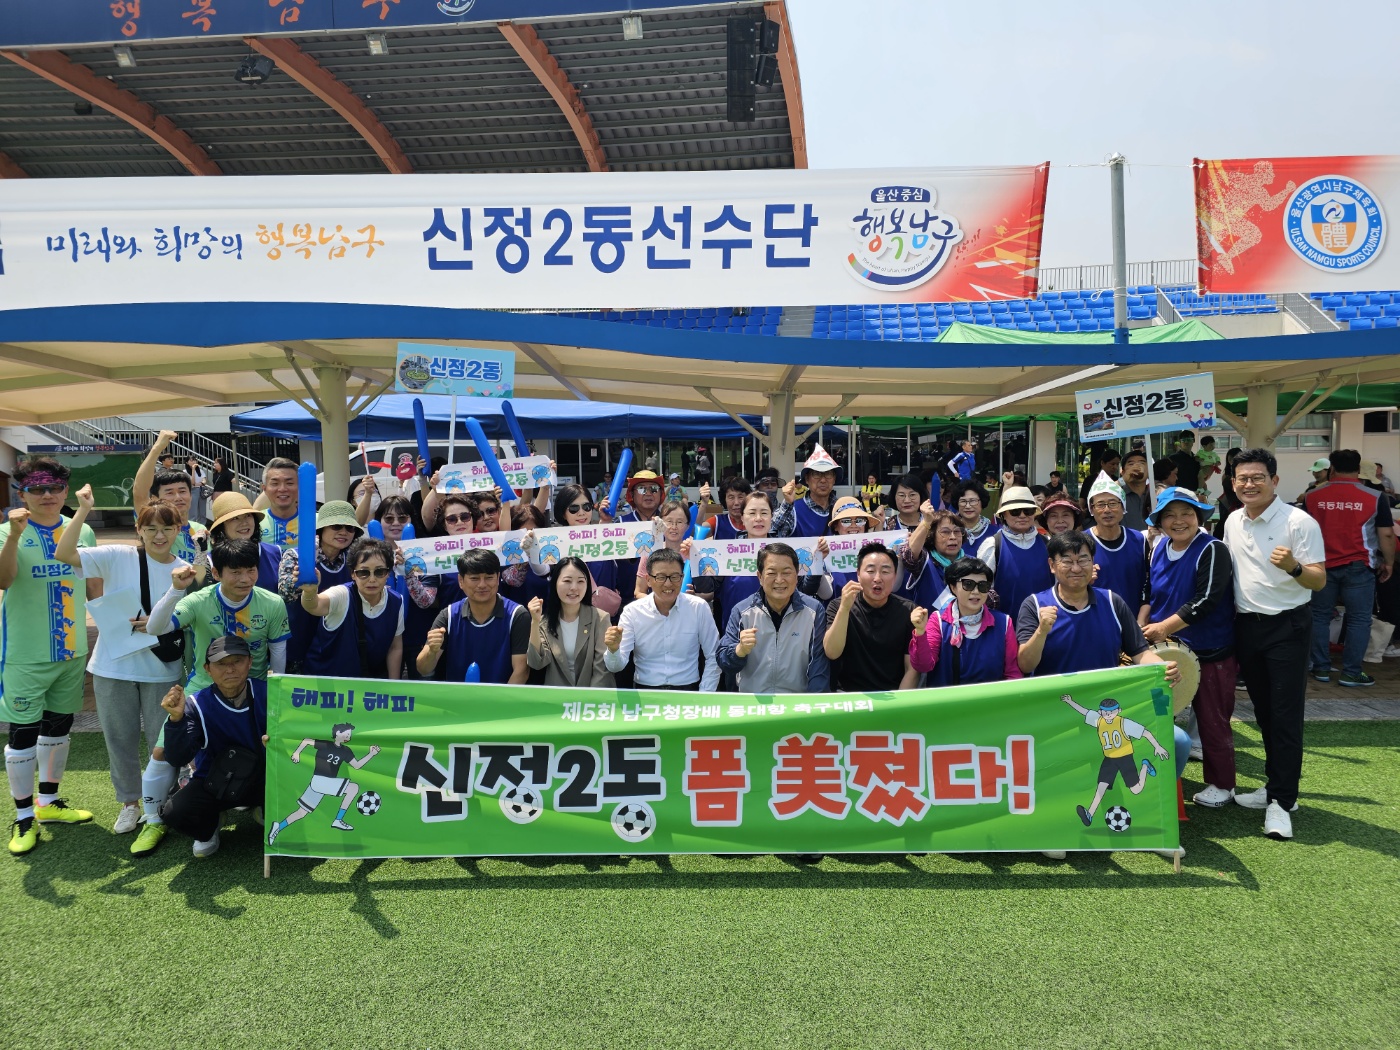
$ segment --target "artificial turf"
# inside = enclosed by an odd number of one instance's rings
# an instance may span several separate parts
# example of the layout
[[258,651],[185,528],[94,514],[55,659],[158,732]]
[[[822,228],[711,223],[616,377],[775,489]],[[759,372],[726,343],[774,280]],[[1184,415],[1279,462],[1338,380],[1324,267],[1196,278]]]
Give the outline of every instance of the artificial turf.
[[[1181,875],[1156,854],[1073,854],[1067,863],[1009,854],[830,857],[814,868],[774,857],[322,862],[276,859],[271,880],[262,879],[260,830],[245,812],[225,826],[220,854],[193,861],[188,839],[172,834],[157,853],[137,861],[108,829],[115,816],[100,735],[76,736],[64,794],[98,814],[92,826],[43,828],[41,847],[24,859],[0,858],[0,927],[4,940],[0,1046],[87,1047],[769,1047],[1393,1047],[1400,1044],[1400,722],[1309,723],[1301,804],[1292,843],[1265,840],[1258,811],[1192,809],[1181,835],[1187,854]],[[1236,726],[1242,784],[1251,788],[1262,778],[1262,752],[1254,726]]]

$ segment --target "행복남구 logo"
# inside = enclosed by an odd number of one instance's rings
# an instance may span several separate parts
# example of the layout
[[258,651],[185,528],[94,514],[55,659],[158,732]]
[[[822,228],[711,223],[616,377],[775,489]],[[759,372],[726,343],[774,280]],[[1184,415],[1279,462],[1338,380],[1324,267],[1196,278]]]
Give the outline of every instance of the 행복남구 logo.
[[1328,175],[1309,180],[1295,190],[1284,210],[1284,231],[1288,244],[1306,262],[1322,270],[1340,272],[1355,270],[1372,261],[1382,248],[1385,233],[1384,218],[1379,201],[1369,189],[1355,180],[1342,176]]
[[915,287],[931,279],[947,261],[953,248],[964,236],[955,217],[935,211],[936,192],[930,189],[908,186],[887,186],[873,189],[868,204],[849,221],[858,243],[847,259],[851,273],[859,282],[884,291],[897,291]]

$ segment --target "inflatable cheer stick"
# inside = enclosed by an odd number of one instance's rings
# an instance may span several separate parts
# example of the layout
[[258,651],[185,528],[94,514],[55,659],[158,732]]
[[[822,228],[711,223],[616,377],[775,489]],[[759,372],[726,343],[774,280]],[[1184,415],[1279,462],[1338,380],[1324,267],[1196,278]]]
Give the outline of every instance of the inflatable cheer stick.
[[413,408],[414,424],[419,457],[423,460],[424,466],[420,469],[420,473],[425,476],[430,476],[431,464],[427,425],[422,400],[416,397],[412,402]]
[[467,417],[465,423],[483,461],[488,468],[495,483],[502,491],[501,499],[503,503],[513,501],[519,498],[513,489],[486,437],[479,421],[474,417]]
[[621,452],[618,465],[608,496],[608,512],[615,521],[619,518],[621,498],[633,460],[633,452],[629,447]]
[[512,405],[509,400],[502,400],[502,412],[515,445],[517,458],[526,458],[530,453]]
[[298,585],[316,584],[317,543],[316,524],[317,513],[316,500],[317,469],[315,463],[305,462],[298,467],[298,533],[297,537],[298,563]]
[[[382,540],[386,539],[381,522],[375,519],[371,519],[366,528],[367,533],[372,539]],[[415,531],[411,523],[404,527],[401,539],[405,541],[415,539]]]
[[[687,558],[683,573],[681,593],[688,593],[692,581],[691,562]],[[696,530],[695,541],[701,541],[709,537],[710,531],[708,525],[700,525]]]
[[478,664],[474,662],[469,665],[465,675],[465,682],[470,683],[480,683],[481,679],[480,670]]
[[694,535],[697,524],[699,504],[691,504],[689,515],[690,520],[689,524],[683,536],[683,539],[689,539]]

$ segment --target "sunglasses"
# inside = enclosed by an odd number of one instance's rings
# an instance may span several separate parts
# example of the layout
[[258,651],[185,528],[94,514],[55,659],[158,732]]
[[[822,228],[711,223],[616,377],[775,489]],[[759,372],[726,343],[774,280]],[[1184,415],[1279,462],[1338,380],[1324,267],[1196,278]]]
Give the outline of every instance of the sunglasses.
[[410,522],[410,516],[385,515],[380,519],[382,524],[406,524]]
[[383,579],[389,575],[389,569],[382,567],[371,569],[357,569],[353,571],[353,575],[359,579]]
[[473,519],[470,514],[463,514],[459,515],[447,515],[443,517],[446,524],[458,524],[466,522],[471,522]]
[[572,504],[566,508],[566,513],[575,514],[582,512],[592,512],[594,509],[594,504],[591,502]]
[[356,532],[360,531],[359,527],[336,523],[325,526],[331,530],[340,531],[345,531]]
[[989,592],[991,588],[991,582],[986,580],[976,581],[969,579],[960,579],[957,584],[965,590],[970,591],[974,591],[985,594]]
[[54,484],[52,485],[31,485],[24,488],[25,493],[32,495],[39,496],[53,494],[59,494],[67,490],[68,486],[65,484]]
[[479,505],[479,513],[484,516],[499,513],[500,509],[500,505]]
[[1033,509],[1009,509],[1003,513],[1011,517],[1032,517],[1036,515],[1037,511]]
[[639,485],[634,487],[633,491],[638,494],[658,494],[662,491],[660,486],[652,485]]

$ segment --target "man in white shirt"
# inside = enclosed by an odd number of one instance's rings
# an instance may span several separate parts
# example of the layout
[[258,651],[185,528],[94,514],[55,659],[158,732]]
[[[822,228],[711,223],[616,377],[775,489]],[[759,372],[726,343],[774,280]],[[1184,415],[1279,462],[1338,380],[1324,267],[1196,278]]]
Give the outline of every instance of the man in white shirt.
[[[721,672],[716,657],[718,634],[709,605],[700,598],[681,592],[684,563],[679,553],[665,548],[652,552],[646,563],[652,593],[628,605],[621,613],[619,624],[606,631],[604,662],[608,670],[617,673],[625,668],[630,655],[635,661],[635,688],[715,692]],[[699,653],[704,652],[705,666],[702,678],[699,665]]]
[[1266,809],[1265,835],[1284,840],[1292,837],[1290,813],[1296,809],[1301,768],[1305,694],[1311,636],[1311,594],[1326,585],[1324,538],[1316,521],[1303,511],[1285,503],[1275,495],[1278,482],[1276,459],[1267,449],[1245,449],[1235,461],[1235,492],[1242,505],[1224,524],[1224,541],[1233,555],[1236,613],[1236,653],[1264,742],[1266,785],[1250,793],[1235,793],[1235,801],[1246,808]]

